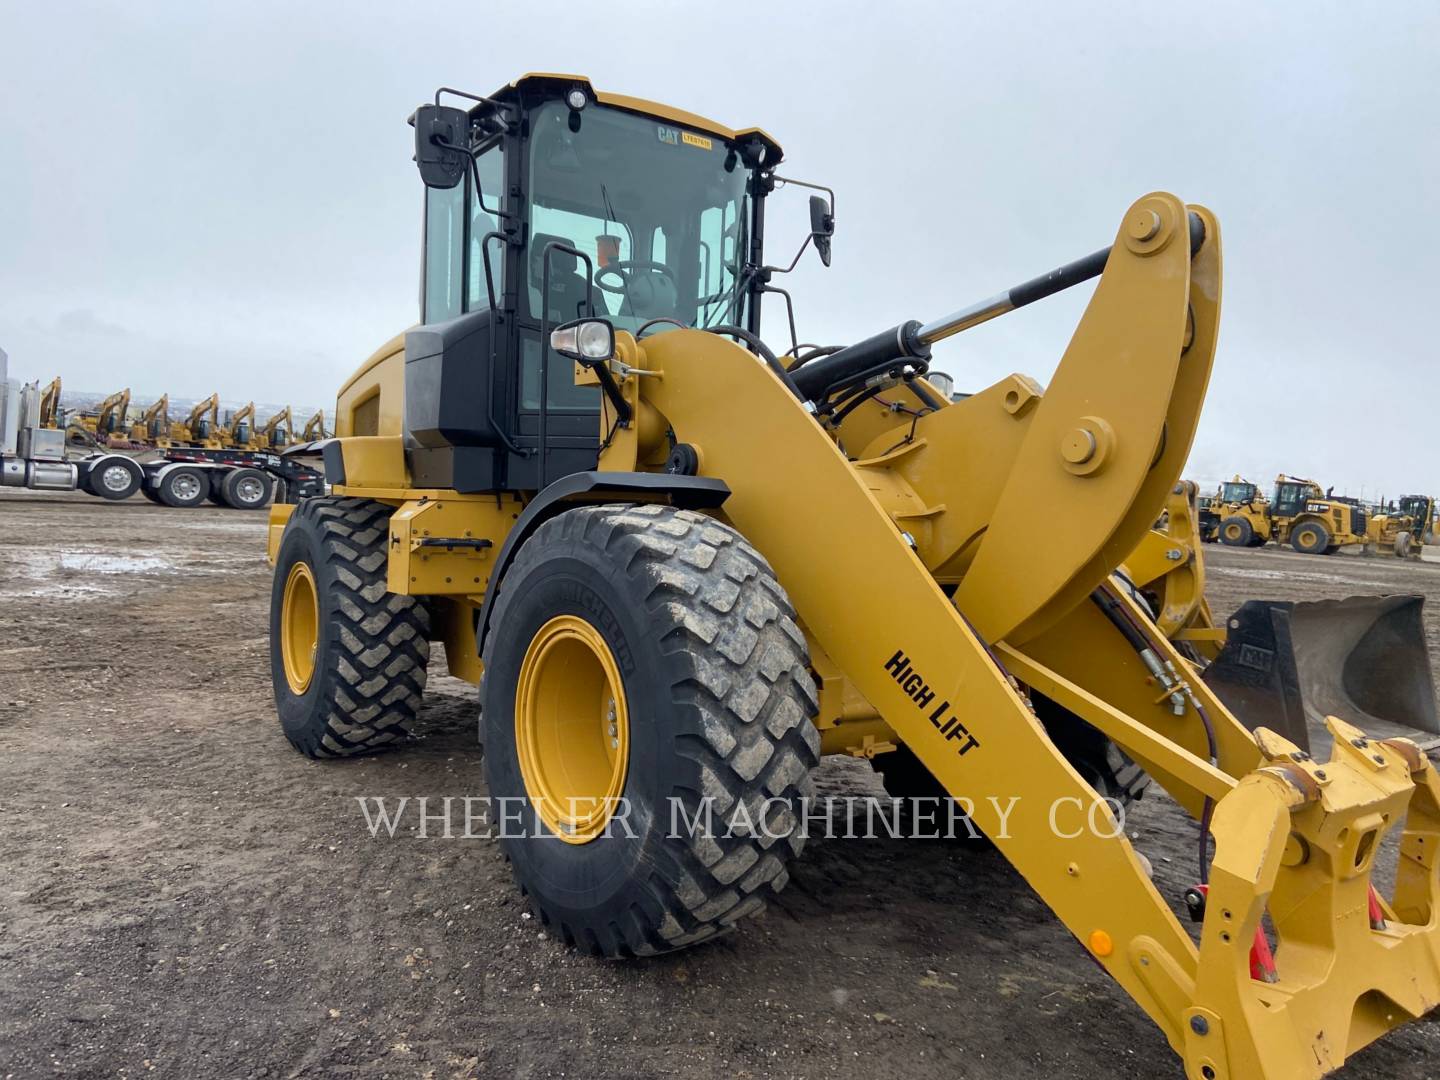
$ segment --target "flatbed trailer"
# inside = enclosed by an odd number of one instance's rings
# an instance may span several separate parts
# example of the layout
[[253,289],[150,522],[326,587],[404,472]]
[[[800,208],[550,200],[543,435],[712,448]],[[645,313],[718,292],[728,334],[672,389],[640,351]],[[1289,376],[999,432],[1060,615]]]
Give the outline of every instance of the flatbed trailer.
[[7,378],[7,355],[0,349],[0,486],[53,491],[80,490],[111,501],[125,500],[138,492],[158,503],[176,507],[195,506],[207,500],[237,509],[260,510],[275,497],[290,502],[304,496],[324,493],[323,472],[301,460],[307,451],[318,451],[320,444],[300,444],[283,454],[267,451],[172,446],[155,450],[138,458],[121,452],[97,452],[73,459],[65,449],[65,431],[43,425],[39,383],[22,385]]
[[206,501],[237,509],[253,510],[264,509],[276,495],[278,501],[293,501],[304,496],[323,493],[323,474],[292,455],[248,450],[171,447],[161,451],[156,459],[139,462],[143,475],[139,491],[153,502],[175,507],[194,506]]

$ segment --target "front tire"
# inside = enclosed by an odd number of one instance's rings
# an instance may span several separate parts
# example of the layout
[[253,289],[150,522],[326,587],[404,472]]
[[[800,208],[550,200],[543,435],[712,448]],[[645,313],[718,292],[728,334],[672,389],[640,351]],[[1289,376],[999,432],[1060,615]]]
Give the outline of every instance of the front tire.
[[1242,516],[1232,516],[1224,521],[1220,527],[1220,539],[1223,544],[1234,547],[1244,547],[1251,546],[1254,538],[1254,531],[1250,522]]
[[84,488],[88,493],[107,500],[116,501],[127,499],[142,488],[144,476],[141,468],[133,459],[117,457],[100,462],[85,475]]
[[[818,709],[806,644],[788,600],[765,560],[734,530],[704,515],[660,505],[606,505],[571,509],[546,522],[520,549],[500,588],[484,647],[482,730],[487,784],[495,808],[513,815],[500,840],[522,889],[546,926],[565,941],[600,956],[634,956],[666,952],[721,935],[763,906],[788,880],[787,866],[803,847],[805,804],[819,756],[819,737],[810,719]],[[551,648],[573,650],[564,664],[540,661]],[[693,829],[686,823],[702,821],[708,806],[711,828]],[[595,812],[618,790],[610,813]],[[566,794],[580,806],[557,805]]]
[[1306,521],[1295,527],[1291,534],[1291,546],[1298,552],[1306,554],[1319,555],[1328,553],[1331,541],[1331,535],[1324,525],[1313,521]]
[[272,587],[270,633],[272,685],[283,732],[296,749],[311,758],[349,757],[375,751],[406,737],[423,698],[429,654],[429,615],[416,599],[387,592],[387,544],[392,507],[365,499],[317,497],[303,500],[288,520],[279,548]]

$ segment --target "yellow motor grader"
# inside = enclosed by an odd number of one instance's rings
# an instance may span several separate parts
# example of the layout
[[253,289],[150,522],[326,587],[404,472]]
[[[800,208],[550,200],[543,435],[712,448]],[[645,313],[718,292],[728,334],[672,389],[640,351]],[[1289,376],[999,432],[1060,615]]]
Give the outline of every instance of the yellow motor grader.
[[[1156,191],[1125,210],[1113,245],[950,315],[902,322],[851,345],[773,351],[759,336],[762,300],[783,294],[763,251],[765,204],[787,186],[779,143],[758,128],[735,129],[668,106],[599,91],[581,76],[531,75],[455,108],[436,99],[414,112],[416,159],[426,191],[421,323],[384,345],[339,391],[335,437],[321,448],[330,492],[271,510],[271,668],[281,728],[298,749],[317,758],[361,754],[404,739],[423,697],[431,640],[443,641],[450,672],[478,684],[488,795],[521,810],[500,841],[542,923],[577,948],[605,956],[644,956],[715,938],[765,906],[804,847],[806,805],[819,755],[905,748],[950,794],[971,800],[977,822],[1090,954],[1161,1028],[1194,1079],[1316,1076],[1440,1000],[1440,929],[1436,923],[1440,779],[1411,741],[1377,741],[1335,716],[1333,757],[1319,762],[1274,732],[1245,730],[1115,572],[1154,524],[1188,454],[1213,362],[1221,292],[1220,227],[1211,212]],[[968,328],[1095,277],[1095,293],[1047,388],[1020,374],[954,403],[926,380],[933,349]],[[1115,761],[1129,760],[1197,821],[1196,928],[1182,924],[1116,821]],[[815,193],[807,240],[829,264],[834,198]],[[1391,831],[1403,834],[1393,889],[1371,873]],[[1067,525],[1034,545],[1036,507]],[[984,807],[1011,807],[1005,828]]]
[[1420,557],[1423,547],[1435,547],[1440,529],[1440,519],[1437,515],[1437,503],[1433,496],[1407,494],[1370,517],[1367,537],[1379,551],[1388,552],[1401,558]]

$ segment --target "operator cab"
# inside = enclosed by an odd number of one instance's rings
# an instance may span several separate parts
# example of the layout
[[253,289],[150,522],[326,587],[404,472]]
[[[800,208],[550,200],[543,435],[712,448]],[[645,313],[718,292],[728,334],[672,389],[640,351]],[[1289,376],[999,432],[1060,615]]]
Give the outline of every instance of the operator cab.
[[1306,482],[1291,480],[1279,480],[1276,484],[1272,501],[1272,511],[1278,518],[1291,517],[1304,513],[1315,491],[1314,486]]
[[1232,481],[1223,483],[1221,502],[1227,504],[1237,504],[1242,505],[1252,503],[1256,498],[1259,492],[1253,483]]
[[405,390],[407,451],[416,487],[453,487],[460,491],[534,490],[569,473],[596,468],[601,432],[601,389],[575,385],[575,364],[548,348],[550,330],[581,318],[597,317],[637,336],[683,327],[735,326],[758,332],[763,204],[781,155],[779,146],[759,130],[737,131],[662,105],[597,93],[584,78],[565,76],[526,76],[486,99],[462,93],[474,106],[462,111],[438,104],[421,107],[414,117],[418,165],[426,185],[421,324],[406,334]]

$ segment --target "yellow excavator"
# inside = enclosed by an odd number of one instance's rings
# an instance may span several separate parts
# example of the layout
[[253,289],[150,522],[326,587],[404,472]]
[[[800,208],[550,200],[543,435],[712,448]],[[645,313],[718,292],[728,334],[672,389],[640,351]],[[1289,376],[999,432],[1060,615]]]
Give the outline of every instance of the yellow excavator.
[[304,444],[328,438],[328,434],[325,425],[325,416],[323,408],[314,414],[306,421],[299,441]]
[[[339,390],[334,438],[321,446],[329,492],[271,508],[271,671],[281,731],[311,757],[362,755],[403,741],[424,696],[431,640],[443,641],[450,673],[478,684],[486,788],[508,823],[499,842],[542,925],[580,950],[612,957],[651,955],[711,940],[741,925],[783,887],[802,849],[819,755],[909,753],[958,801],[1087,951],[1163,1031],[1192,1080],[1316,1077],[1440,1000],[1440,776],[1411,740],[1371,738],[1344,715],[1325,718],[1334,746],[1323,762],[1271,729],[1246,730],[1117,571],[1153,527],[1189,453],[1214,358],[1221,294],[1221,234],[1214,214],[1158,191],[1124,211],[1112,245],[948,315],[904,321],[854,343],[775,351],[760,338],[761,306],[790,255],[767,264],[762,239],[766,202],[792,187],[814,189],[805,242],[829,265],[835,206],[826,189],[780,175],[781,146],[760,128],[734,129],[673,107],[599,90],[581,76],[529,75],[456,108],[437,97],[413,114],[416,162],[427,189],[421,323],[381,347]],[[1097,277],[1093,296],[1047,387],[1019,374],[954,403],[926,378],[935,348],[965,330]],[[1195,819],[1197,858],[1187,927],[1132,845],[1120,817],[1140,771]],[[1036,546],[1035,507],[1066,525]],[[1399,834],[1394,879],[1375,870]]]
[[62,381],[58,375],[39,393],[38,426],[44,429],[56,430],[62,426],[62,417],[60,404]]
[[127,417],[131,394],[128,387],[108,396],[92,411],[88,410],[72,414],[67,420],[67,438],[71,443],[104,447],[109,445],[112,438],[118,435],[123,439],[128,432]]
[[138,420],[130,426],[129,437],[131,442],[140,445],[163,449],[169,446],[171,441],[172,426],[169,415],[169,401],[168,394],[164,394],[144,411]]
[[227,423],[220,429],[220,440],[224,448],[246,450],[255,448],[256,436],[254,429],[255,406],[253,401],[234,411],[230,416]]
[[263,451],[278,451],[290,444],[293,420],[291,406],[286,406],[269,417],[252,440],[251,448]]
[[224,448],[223,434],[219,423],[219,395],[217,393],[195,404],[184,421],[170,423],[169,442],[183,446],[217,449]]

